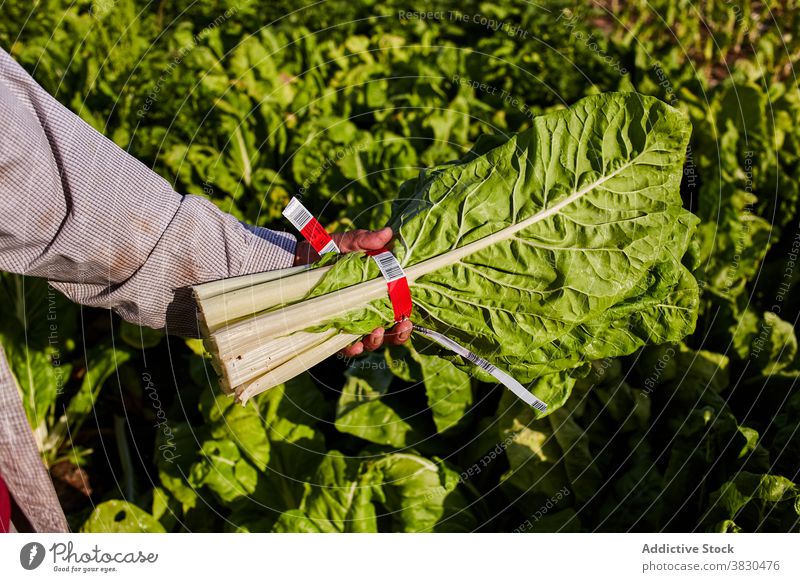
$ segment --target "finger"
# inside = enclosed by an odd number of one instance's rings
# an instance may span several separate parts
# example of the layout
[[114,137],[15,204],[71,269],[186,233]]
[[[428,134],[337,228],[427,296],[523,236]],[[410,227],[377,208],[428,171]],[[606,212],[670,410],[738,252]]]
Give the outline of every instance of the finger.
[[357,230],[346,233],[342,236],[340,248],[344,252],[348,252],[368,250],[376,250],[385,246],[391,241],[393,234],[391,228],[387,227],[377,231]]
[[383,328],[380,327],[375,329],[372,333],[365,337],[362,341],[364,350],[369,351],[373,351],[380,347],[383,343],[384,339],[384,334],[385,332]]
[[385,247],[392,240],[393,232],[390,227],[386,227],[376,231],[368,231],[361,235],[358,242],[361,250],[376,250]]
[[404,320],[396,325],[384,335],[384,343],[395,345],[399,345],[407,341],[410,337],[413,329],[413,325],[410,320]]
[[355,245],[356,239],[364,233],[369,232],[362,229],[351,231],[344,233],[334,233],[332,237],[342,253],[347,253],[359,250]]
[[345,357],[354,357],[363,353],[364,349],[363,342],[359,341],[344,349],[339,352]]

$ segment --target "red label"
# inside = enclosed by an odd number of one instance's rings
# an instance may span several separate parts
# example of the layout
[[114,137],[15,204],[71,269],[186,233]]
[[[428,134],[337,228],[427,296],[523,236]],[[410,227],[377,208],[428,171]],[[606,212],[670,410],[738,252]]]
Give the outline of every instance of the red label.
[[[399,322],[411,316],[412,312],[412,301],[410,293],[410,289],[405,274],[399,278],[387,281],[387,287],[389,296],[393,309],[395,322]],[[371,251],[366,251],[367,255],[373,257],[390,252],[385,248]],[[394,257],[386,257],[391,258],[393,263],[388,270],[394,270],[395,266],[402,274],[402,269]],[[376,260],[385,278],[389,278],[381,263]]]
[[321,251],[332,239],[321,224],[316,218],[313,218],[299,231],[309,242],[317,253],[320,253]]
[[389,296],[394,310],[395,322],[398,322],[410,317],[412,313],[412,301],[407,280],[404,276],[403,278],[387,283]]

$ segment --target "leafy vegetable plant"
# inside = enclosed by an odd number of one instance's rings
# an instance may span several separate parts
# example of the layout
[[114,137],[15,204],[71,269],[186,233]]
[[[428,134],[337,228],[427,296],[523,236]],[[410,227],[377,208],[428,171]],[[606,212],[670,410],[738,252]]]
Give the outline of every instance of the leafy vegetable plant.
[[[683,208],[678,191],[690,126],[683,114],[652,97],[631,93],[590,96],[569,109],[534,118],[533,127],[501,143],[480,142],[464,159],[423,172],[416,181],[404,183],[390,222],[398,236],[394,251],[409,278],[417,318],[529,382],[541,374],[578,367],[588,360],[627,354],[648,343],[678,341],[694,328],[699,288],[682,261],[697,220]],[[223,293],[204,300],[201,286],[198,295],[225,384],[242,400],[288,380],[374,328],[392,322],[392,308],[376,265],[361,254],[350,254],[328,267],[292,274],[234,291],[234,301]]]

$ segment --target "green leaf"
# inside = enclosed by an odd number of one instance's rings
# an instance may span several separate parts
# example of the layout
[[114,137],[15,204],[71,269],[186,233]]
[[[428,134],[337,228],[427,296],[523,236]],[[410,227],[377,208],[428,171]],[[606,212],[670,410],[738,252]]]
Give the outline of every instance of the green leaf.
[[[404,186],[391,223],[399,235],[395,253],[413,282],[411,292],[420,319],[501,367],[509,369],[522,381],[530,381],[541,374],[581,366],[584,358],[598,359],[631,353],[646,343],[675,342],[694,328],[698,290],[695,282],[681,262],[697,220],[683,208],[678,190],[690,128],[683,114],[653,98],[629,93],[588,97],[568,109],[534,118],[532,128],[479,156],[423,172],[417,180]],[[378,276],[377,266],[357,254],[349,254],[334,265],[310,296],[320,296]],[[362,334],[393,319],[389,299],[381,299],[324,325]],[[603,341],[607,331],[614,341]]]
[[73,366],[68,361],[69,352],[75,347],[76,325],[76,306],[68,302],[65,297],[45,280],[0,272],[0,300],[5,307],[6,316],[0,334],[0,340],[10,368],[15,377],[28,420],[40,449],[47,457],[51,452],[45,442],[54,422],[56,400],[66,389]]
[[255,492],[258,478],[257,471],[251,464],[241,457],[239,450],[233,442],[225,440],[208,440],[203,443],[200,454],[202,458],[190,468],[189,483],[196,489],[202,486],[206,486],[217,495],[222,503],[230,503]]
[[152,491],[152,507],[151,512],[153,517],[158,520],[167,531],[171,531],[177,524],[180,518],[182,508],[180,502],[169,494],[164,488],[156,486]]
[[395,453],[383,457],[369,464],[369,471],[375,471],[375,490],[382,498],[381,503],[392,517],[393,531],[414,532],[429,532],[433,531],[456,532],[472,531],[479,525],[468,506],[468,501],[459,488],[459,475],[442,461],[435,459],[431,460],[413,454]]
[[457,368],[449,361],[433,355],[429,355],[410,348],[412,356],[419,365],[427,397],[428,404],[433,416],[437,431],[441,433],[457,425],[469,409],[473,402],[471,376]]
[[69,401],[63,414],[59,417],[49,434],[43,446],[43,450],[52,454],[56,453],[66,441],[68,434],[76,434],[87,418],[94,412],[95,403],[104,384],[117,370],[121,366],[130,359],[131,355],[128,351],[107,347],[98,346],[89,350],[86,356],[86,368],[84,378],[78,391]]
[[170,426],[168,432],[161,430],[157,432],[155,460],[161,485],[180,502],[184,513],[201,506],[197,493],[188,479],[193,463],[197,460],[197,452],[202,441],[205,437],[205,430],[201,428],[196,430],[187,423],[178,423]]
[[312,520],[301,510],[295,509],[282,513],[274,525],[272,531],[276,533],[321,533],[322,531],[313,520]]
[[352,360],[346,373],[346,378],[337,407],[335,425],[338,431],[356,436],[377,444],[401,448],[419,442],[423,437],[411,424],[386,403],[398,399],[401,395],[391,397],[386,394],[393,378],[385,358],[379,354],[370,354],[364,357]]
[[753,532],[766,531],[797,532],[800,524],[800,489],[787,478],[775,475],[759,475],[742,471],[711,495],[711,505],[704,517],[704,522],[710,531],[740,531]]
[[322,462],[313,476],[306,485],[306,491],[300,509],[281,514],[274,531],[286,531],[355,532],[377,532],[376,513],[372,501],[373,491],[370,473],[362,471],[361,459],[346,457],[337,451],[331,451]]
[[258,404],[266,419],[267,434],[270,444],[270,456],[266,471],[258,483],[254,498],[270,509],[271,513],[299,508],[305,492],[304,485],[325,457],[326,449],[324,436],[313,427],[320,418],[330,418],[319,390],[306,373],[289,382],[268,391],[258,397]]
[[215,395],[208,389],[201,398],[200,407],[208,422],[211,436],[216,439],[229,440],[236,444],[242,453],[261,471],[265,469],[269,460],[270,445],[267,435],[267,430],[260,412],[255,402],[243,406],[237,405],[230,396],[219,393]]
[[160,344],[164,337],[164,333],[160,331],[145,327],[138,326],[123,320],[120,325],[120,335],[123,341],[130,346],[137,349],[144,349],[156,347]]
[[763,374],[768,375],[777,373],[793,367],[797,370],[796,363],[798,348],[798,344],[793,325],[783,320],[773,312],[765,312],[759,326],[758,332],[751,341],[750,354],[760,366]]
[[156,518],[142,509],[131,503],[118,500],[110,500],[98,505],[80,529],[81,533],[165,533],[165,529]]
[[[540,413],[518,401],[511,394],[504,394],[500,404],[500,449],[505,451],[509,461],[510,469],[503,477],[504,487],[513,487],[516,491],[508,494],[512,500],[521,495],[525,497],[524,506],[533,510],[565,487],[570,489],[579,503],[592,498],[602,483],[602,476],[589,445],[589,436],[577,422],[568,408],[558,408],[542,420]],[[548,387],[551,391],[562,385],[568,394],[576,380],[555,374],[539,380],[533,387],[535,393],[544,392],[540,385]]]

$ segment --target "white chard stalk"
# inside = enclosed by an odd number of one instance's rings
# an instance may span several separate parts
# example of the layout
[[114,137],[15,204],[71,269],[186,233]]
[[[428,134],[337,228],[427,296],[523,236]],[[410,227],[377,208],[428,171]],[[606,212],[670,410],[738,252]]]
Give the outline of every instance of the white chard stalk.
[[292,267],[287,269],[211,282],[194,288],[194,296],[199,308],[206,337],[206,346],[213,358],[214,366],[220,377],[220,386],[227,393],[232,393],[243,403],[252,396],[289,380],[356,341],[358,336],[337,331],[309,332],[303,330],[318,324],[325,319],[362,306],[385,293],[385,284],[380,281],[369,282],[375,289],[368,296],[357,289],[349,289],[280,308],[304,298],[331,268]]
[[[208,337],[206,345],[214,358],[222,389],[244,403],[249,397],[281,384],[336,353],[356,340],[359,336],[330,330],[316,333],[303,330],[365,306],[386,294],[386,283],[381,277],[336,292],[301,301],[321,280],[331,267],[313,269],[293,267],[256,276],[251,275],[208,283],[195,288],[195,295]],[[437,269],[488,244],[488,239],[408,268],[406,275],[410,283],[417,277]]]

